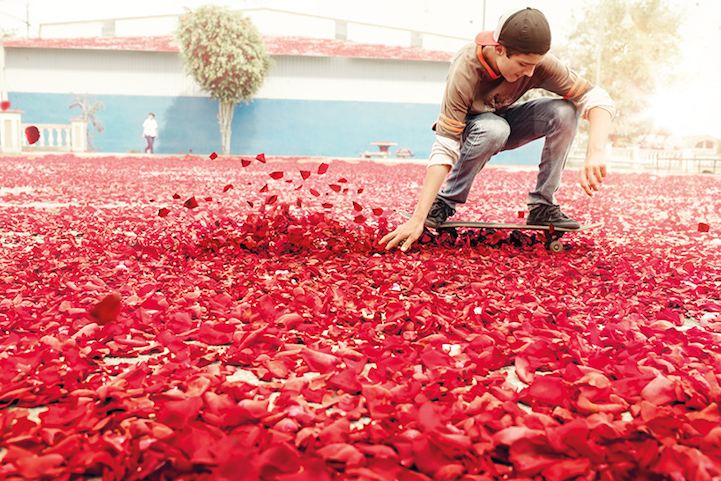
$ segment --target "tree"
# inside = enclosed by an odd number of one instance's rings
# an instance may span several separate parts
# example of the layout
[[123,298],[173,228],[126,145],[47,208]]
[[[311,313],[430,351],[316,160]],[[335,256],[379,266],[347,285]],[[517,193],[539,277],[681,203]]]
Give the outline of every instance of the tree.
[[616,103],[617,115],[613,125],[612,138],[616,140],[631,140],[650,131],[654,121],[645,113],[662,82],[666,84],[677,80],[673,69],[678,60],[680,29],[684,16],[669,4],[669,0],[601,0],[589,4],[584,10],[582,19],[576,22],[567,44],[556,50],[575,70],[592,82],[607,90]]
[[194,11],[189,11],[181,17],[179,26],[176,32],[176,38],[181,50],[185,71],[214,99],[219,99],[218,120],[220,127],[223,154],[230,153],[231,126],[235,104],[241,102],[247,102],[260,88],[271,65],[271,60],[262,41],[262,37],[250,20],[238,12],[232,12],[225,8],[214,6],[204,6]]
[[105,128],[101,121],[96,117],[96,113],[100,110],[104,110],[106,107],[104,103],[99,101],[91,103],[91,100],[87,93],[83,95],[75,95],[70,101],[68,105],[69,109],[76,108],[80,108],[81,112],[81,118],[87,123],[87,149],[92,152],[96,150],[92,140],[91,127],[93,127],[98,134],[104,133]]

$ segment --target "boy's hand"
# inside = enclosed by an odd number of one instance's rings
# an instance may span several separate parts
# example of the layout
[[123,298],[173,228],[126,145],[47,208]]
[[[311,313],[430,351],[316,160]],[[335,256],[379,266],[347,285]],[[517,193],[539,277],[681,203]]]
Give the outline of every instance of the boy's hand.
[[587,157],[583,167],[579,170],[580,185],[589,196],[593,196],[594,192],[598,192],[603,181],[607,174],[605,159],[604,155],[601,153],[600,153]]
[[411,219],[398,227],[392,232],[383,237],[380,241],[381,244],[386,244],[386,250],[389,250],[403,242],[400,248],[403,252],[407,251],[410,247],[423,233],[424,223]]

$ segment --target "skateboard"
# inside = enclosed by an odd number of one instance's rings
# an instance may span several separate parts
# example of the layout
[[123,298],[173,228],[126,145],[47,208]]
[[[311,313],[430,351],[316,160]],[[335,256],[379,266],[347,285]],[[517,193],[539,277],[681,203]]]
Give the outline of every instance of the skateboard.
[[[437,230],[461,228],[490,229],[529,230],[543,231],[546,248],[554,252],[559,252],[563,250],[563,245],[559,240],[565,233],[572,232],[579,232],[589,230],[603,226],[603,222],[584,225],[577,229],[562,228],[552,226],[503,223],[470,221],[455,220],[448,221],[435,228]],[[405,212],[400,212],[400,215],[406,219],[410,219],[411,215]]]

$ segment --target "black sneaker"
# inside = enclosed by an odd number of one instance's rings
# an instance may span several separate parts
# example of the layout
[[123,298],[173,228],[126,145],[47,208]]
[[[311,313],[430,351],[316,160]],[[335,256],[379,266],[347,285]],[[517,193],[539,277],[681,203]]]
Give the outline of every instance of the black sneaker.
[[560,206],[556,205],[539,205],[531,210],[527,221],[527,225],[549,225],[553,224],[554,227],[570,229],[577,229],[581,227],[581,224],[577,221],[569,217],[561,211]]
[[424,224],[430,227],[437,228],[445,222],[447,218],[455,214],[455,209],[451,207],[444,201],[440,198],[436,197]]

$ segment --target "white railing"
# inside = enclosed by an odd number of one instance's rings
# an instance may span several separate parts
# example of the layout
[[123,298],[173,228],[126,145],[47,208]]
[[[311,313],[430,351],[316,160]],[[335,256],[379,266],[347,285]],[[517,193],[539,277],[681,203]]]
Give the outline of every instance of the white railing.
[[[72,119],[70,124],[47,123],[25,124],[21,124],[22,140],[22,149],[30,151],[82,152],[87,150],[87,122],[77,119]],[[30,144],[25,133],[26,129],[33,126],[38,129],[40,136],[36,143]]]
[[[721,155],[695,149],[670,150],[654,149],[645,149],[637,147],[630,147],[626,148],[608,148],[606,152],[606,159],[610,165],[638,170],[649,170],[659,172],[712,173],[721,172]],[[569,156],[569,166],[580,166],[585,158],[585,151],[578,149],[574,149]]]
[[37,142],[29,144],[26,134],[22,139],[22,146],[24,150],[35,150],[60,151],[62,152],[71,150],[72,146],[71,131],[71,124],[65,124],[46,123],[42,124],[20,124],[24,134],[27,128],[33,126],[39,129],[40,136]]

